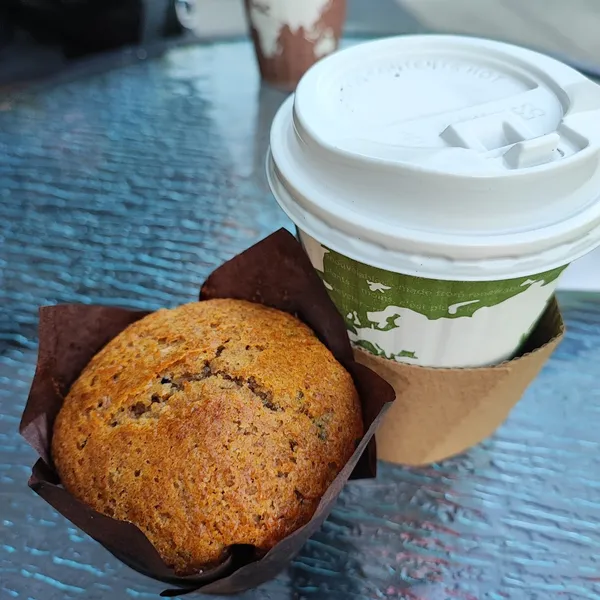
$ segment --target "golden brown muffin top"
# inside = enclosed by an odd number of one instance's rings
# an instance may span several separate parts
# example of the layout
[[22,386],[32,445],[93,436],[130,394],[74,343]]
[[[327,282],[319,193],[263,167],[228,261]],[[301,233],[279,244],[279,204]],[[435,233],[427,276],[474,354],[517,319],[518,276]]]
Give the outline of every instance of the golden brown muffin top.
[[103,514],[136,524],[178,574],[188,574],[220,559],[230,544],[250,544],[265,550],[309,520],[325,490],[354,451],[356,439],[363,435],[359,399],[350,376],[309,328],[287,313],[239,300],[209,300],[156,312],[129,326],[94,357],[72,387],[57,418],[52,441],[53,458],[65,488],[77,498]]

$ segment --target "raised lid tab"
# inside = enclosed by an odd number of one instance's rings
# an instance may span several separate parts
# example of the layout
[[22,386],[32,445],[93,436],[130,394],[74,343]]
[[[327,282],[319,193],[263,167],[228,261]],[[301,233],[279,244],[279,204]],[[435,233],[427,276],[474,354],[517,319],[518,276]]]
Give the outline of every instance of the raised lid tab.
[[[469,174],[493,174],[552,163],[585,149],[589,144],[585,131],[573,139],[562,128],[564,118],[579,104],[592,111],[600,111],[600,97],[594,84],[586,85],[586,79],[572,70],[566,72],[558,62],[525,61],[523,56],[516,55],[510,46],[463,38],[422,36],[405,39],[401,53],[388,39],[372,44],[370,53],[362,53],[356,48],[340,53],[314,68],[300,84],[295,104],[295,117],[301,128],[319,144],[336,150],[380,160],[418,166],[438,172]],[[522,51],[527,59],[539,55]],[[544,142],[527,143],[544,137]],[[590,119],[599,118],[597,112]]]

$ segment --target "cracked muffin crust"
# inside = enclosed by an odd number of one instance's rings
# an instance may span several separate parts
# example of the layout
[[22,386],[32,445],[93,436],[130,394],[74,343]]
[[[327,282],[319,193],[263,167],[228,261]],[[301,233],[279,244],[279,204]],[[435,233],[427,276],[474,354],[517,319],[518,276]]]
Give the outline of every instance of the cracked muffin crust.
[[145,534],[165,561],[179,574],[189,574],[220,560],[230,544],[250,544],[265,551],[310,519],[323,493],[350,457],[363,431],[360,403],[351,377],[308,327],[289,314],[248,302],[227,299],[198,302],[154,313],[129,326],[94,357],[72,387],[57,418],[52,441],[52,455],[64,486],[77,498],[105,515],[136,524]]

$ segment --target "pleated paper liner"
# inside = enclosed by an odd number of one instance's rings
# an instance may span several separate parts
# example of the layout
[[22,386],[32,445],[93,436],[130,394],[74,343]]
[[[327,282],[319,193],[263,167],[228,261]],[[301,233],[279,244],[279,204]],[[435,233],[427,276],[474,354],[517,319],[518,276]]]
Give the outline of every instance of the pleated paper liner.
[[556,299],[553,298],[519,356],[514,359],[492,367],[464,368],[428,368],[400,363],[375,356],[360,349],[355,350],[356,360],[377,372],[394,387],[397,399],[387,414],[377,434],[378,459],[405,465],[423,465],[439,461],[460,453],[489,436],[501,425],[562,340],[565,328]]
[[261,303],[296,315],[310,327],[352,375],[360,397],[366,431],[355,452],[325,493],[310,522],[284,539],[265,555],[248,546],[231,546],[222,564],[208,566],[199,574],[181,578],[163,561],[148,540],[136,526],[104,516],[81,503],[63,488],[52,462],[50,450],[54,421],[71,386],[94,355],[130,324],[144,317],[149,313],[103,306],[65,305],[45,307],[40,310],[39,351],[36,371],[20,426],[20,432],[40,456],[29,479],[29,486],[60,513],[130,567],[143,574],[179,588],[163,591],[164,596],[174,596],[198,591],[211,594],[232,594],[251,589],[274,577],[285,568],[310,536],[317,531],[330,512],[348,479],[373,478],[376,474],[376,453],[374,433],[394,397],[393,388],[373,371],[355,362],[343,321],[299,244],[286,230],[280,230],[218,268],[202,287],[200,299],[235,298]]

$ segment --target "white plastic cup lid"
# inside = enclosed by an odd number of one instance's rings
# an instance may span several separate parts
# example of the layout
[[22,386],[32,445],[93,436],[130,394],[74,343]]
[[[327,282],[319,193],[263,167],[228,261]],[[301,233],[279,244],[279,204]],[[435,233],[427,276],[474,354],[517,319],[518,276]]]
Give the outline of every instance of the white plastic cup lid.
[[548,57],[519,47],[480,39],[451,36],[403,36],[361,44],[328,57],[315,65],[302,79],[295,94],[280,109],[272,125],[267,171],[271,187],[280,205],[297,226],[322,243],[350,258],[392,271],[437,279],[490,280],[518,277],[563,266],[600,245],[600,87],[570,67]]

